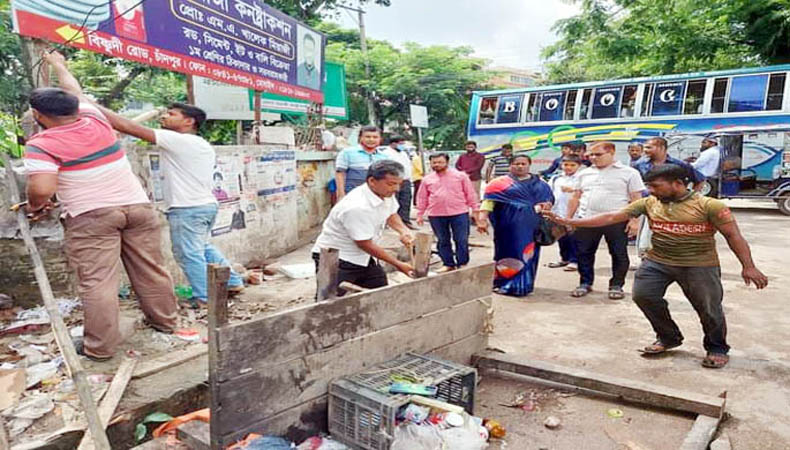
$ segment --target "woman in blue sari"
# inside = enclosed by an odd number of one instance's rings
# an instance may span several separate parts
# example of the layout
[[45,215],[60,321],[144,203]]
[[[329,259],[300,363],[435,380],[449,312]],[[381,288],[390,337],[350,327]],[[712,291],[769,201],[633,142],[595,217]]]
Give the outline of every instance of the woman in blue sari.
[[494,283],[494,291],[501,294],[521,297],[530,294],[533,290],[538,265],[540,250],[534,239],[535,234],[539,227],[541,218],[536,209],[550,209],[554,199],[550,186],[536,176],[529,173],[532,158],[526,155],[517,155],[511,159],[509,174],[492,180],[486,187],[478,222],[478,232],[487,233],[489,218],[493,226],[494,236],[496,269]]

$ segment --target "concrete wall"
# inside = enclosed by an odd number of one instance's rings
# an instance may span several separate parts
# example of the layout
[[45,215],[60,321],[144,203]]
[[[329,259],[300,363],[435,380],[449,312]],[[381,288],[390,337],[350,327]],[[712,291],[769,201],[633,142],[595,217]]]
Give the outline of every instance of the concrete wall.
[[[285,127],[263,134],[269,142],[255,146],[216,146],[218,170],[227,179],[223,187],[232,199],[221,203],[212,241],[231,261],[246,264],[253,261],[261,261],[278,256],[294,246],[313,228],[320,225],[330,208],[327,185],[334,172],[334,152],[293,152],[293,132]],[[24,243],[18,238],[15,217],[8,211],[9,201],[4,172],[0,177],[0,197],[2,204],[0,217],[0,292],[13,296],[21,306],[30,306],[41,301]],[[62,242],[63,233],[58,221],[51,220],[34,226],[33,230],[46,265],[53,289],[58,296],[74,295],[73,277],[66,263]],[[152,199],[159,196],[156,166],[157,147],[126,144],[127,153],[135,172]],[[173,259],[166,217],[161,214],[163,249],[167,267],[177,284],[186,283],[183,275]],[[241,228],[228,226],[237,207],[245,212],[245,226]],[[158,209],[162,210],[162,202],[156,202]],[[24,177],[18,176],[21,186]]]

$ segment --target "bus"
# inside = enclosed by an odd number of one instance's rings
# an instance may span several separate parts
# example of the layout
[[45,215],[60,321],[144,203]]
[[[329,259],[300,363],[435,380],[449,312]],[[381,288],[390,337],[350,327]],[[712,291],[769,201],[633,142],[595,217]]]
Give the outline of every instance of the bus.
[[512,143],[516,153],[527,152],[533,159],[533,171],[544,169],[560,154],[560,147],[565,143],[579,144],[605,140],[616,144],[618,161],[628,162],[627,145],[633,142],[643,142],[658,135],[669,141],[669,153],[676,158],[686,160],[698,156],[702,139],[727,134],[728,130],[738,130],[742,136],[742,170],[747,171],[766,192],[773,192],[772,196],[787,196],[790,192],[790,84],[787,79],[790,72],[790,65],[776,66],[593,82],[514,89],[473,92],[468,125],[468,138],[478,143],[479,150],[488,157],[498,154],[501,144]]

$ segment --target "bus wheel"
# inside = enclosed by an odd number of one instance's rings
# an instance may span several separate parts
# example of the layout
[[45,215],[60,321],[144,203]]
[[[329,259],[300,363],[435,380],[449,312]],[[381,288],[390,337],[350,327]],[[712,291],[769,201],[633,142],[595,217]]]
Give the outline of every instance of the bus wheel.
[[776,199],[779,209],[783,214],[788,215],[790,216],[790,195],[786,195],[782,197],[777,199]]
[[702,182],[699,191],[701,195],[715,198],[718,196],[717,181],[709,179]]

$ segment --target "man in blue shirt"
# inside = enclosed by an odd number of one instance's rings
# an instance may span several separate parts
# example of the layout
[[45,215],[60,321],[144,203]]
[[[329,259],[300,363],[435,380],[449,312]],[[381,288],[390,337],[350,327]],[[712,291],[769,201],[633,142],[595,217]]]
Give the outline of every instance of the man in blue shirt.
[[645,142],[644,147],[644,152],[646,156],[632,166],[639,171],[643,178],[655,167],[664,164],[672,164],[677,165],[685,169],[687,173],[687,181],[693,183],[695,188],[707,178],[704,175],[694,168],[690,164],[678,159],[669,156],[667,152],[668,148],[667,142],[663,137],[652,138]]
[[361,129],[359,137],[359,145],[345,149],[338,153],[336,160],[336,178],[337,197],[338,201],[344,197],[347,193],[356,187],[365,183],[369,167],[373,162],[381,160],[392,159],[378,148],[381,142],[381,135],[379,129],[374,126],[366,126]]

